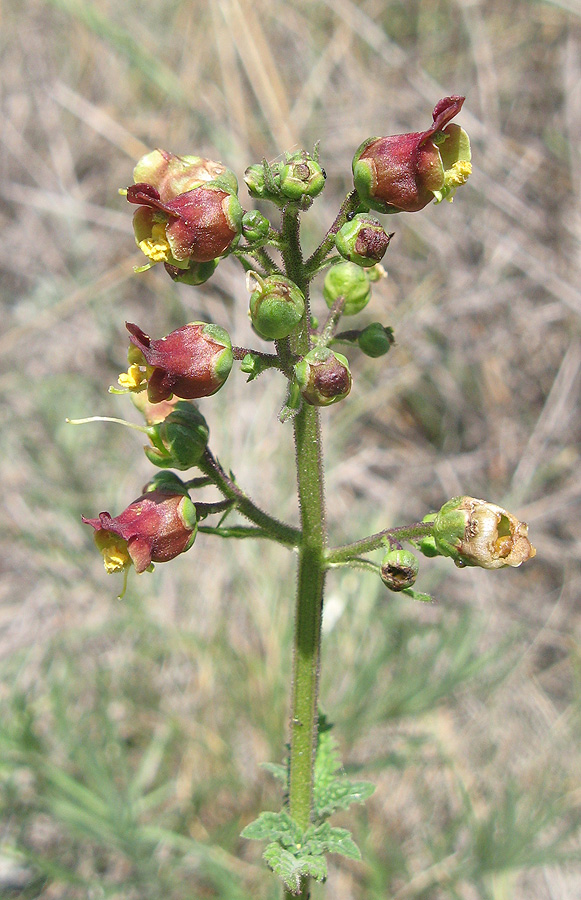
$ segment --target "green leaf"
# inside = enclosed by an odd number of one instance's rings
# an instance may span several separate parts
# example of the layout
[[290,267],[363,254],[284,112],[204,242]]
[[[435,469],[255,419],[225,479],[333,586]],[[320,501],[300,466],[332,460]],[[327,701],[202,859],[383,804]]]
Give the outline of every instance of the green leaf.
[[363,803],[373,792],[375,787],[371,782],[360,781],[354,782],[342,774],[337,774],[342,767],[336,741],[330,732],[330,728],[324,723],[322,731],[320,728],[315,764],[314,809],[315,818],[320,821],[326,819],[335,811],[339,809],[347,809],[352,803]]
[[330,826],[327,821],[316,827],[312,826],[305,833],[305,846],[309,848],[312,853],[323,853],[327,852],[339,854],[351,859],[361,859],[361,854],[359,849],[353,840],[350,833],[347,829]]
[[298,847],[302,842],[303,833],[299,825],[284,810],[278,813],[272,812],[264,812],[255,820],[247,825],[241,832],[241,836],[248,839],[259,840],[277,841],[284,847]]
[[321,856],[313,856],[309,854],[304,854],[297,857],[274,841],[265,848],[263,856],[270,869],[282,879],[287,889],[296,892],[300,890],[302,877],[309,876],[319,881],[324,881],[327,876],[327,868],[325,858]]
[[286,766],[279,764],[266,762],[261,764],[261,767],[267,771],[275,778],[285,783],[286,784],[288,780],[288,771]]

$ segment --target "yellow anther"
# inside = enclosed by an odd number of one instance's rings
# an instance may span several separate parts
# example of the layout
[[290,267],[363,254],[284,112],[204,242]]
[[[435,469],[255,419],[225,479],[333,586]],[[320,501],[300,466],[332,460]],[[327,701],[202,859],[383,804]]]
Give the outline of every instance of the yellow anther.
[[101,550],[103,557],[105,570],[109,574],[125,570],[131,563],[131,559],[129,555],[125,541],[120,538],[118,542],[113,541]]
[[466,160],[458,160],[445,174],[445,185],[451,188],[459,186],[465,183],[468,179],[472,171],[472,167],[470,162]]
[[142,391],[147,382],[146,376],[137,364],[131,364],[126,373],[121,373],[118,378],[118,382],[121,387],[131,392]]

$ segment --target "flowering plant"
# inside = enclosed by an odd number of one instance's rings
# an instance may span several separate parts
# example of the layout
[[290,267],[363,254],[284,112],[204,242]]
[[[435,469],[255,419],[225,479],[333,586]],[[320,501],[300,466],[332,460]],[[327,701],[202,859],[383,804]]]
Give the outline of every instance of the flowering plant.
[[[271,166],[266,160],[248,167],[245,178],[251,196],[271,203],[281,215],[277,226],[257,210],[244,212],[237,198],[237,178],[222,164],[194,156],[181,157],[156,149],[138,162],[126,200],[138,206],[133,219],[136,241],[151,262],[163,262],[172,279],[196,285],[208,279],[226,253],[239,261],[247,274],[250,322],[254,333],[273,344],[269,351],[234,345],[220,324],[198,322],[186,324],[160,339],[153,339],[135,324],[130,324],[129,370],[121,375],[116,393],[131,393],[147,424],[135,427],[148,435],[147,458],[162,470],[136,499],[116,518],[105,512],[83,521],[92,527],[108,573],[128,571],[132,564],[138,574],[191,549],[198,531],[230,538],[265,538],[297,551],[298,569],[288,765],[273,767],[286,785],[281,811],[262,814],[242,831],[244,838],[266,840],[265,862],[282,879],[286,897],[308,898],[310,880],[325,880],[327,852],[358,858],[359,851],[347,830],[329,825],[332,812],[366,800],[374,786],[338,775],[338,759],[318,712],[322,605],[325,576],[330,568],[349,567],[373,571],[388,590],[425,602],[432,598],[415,588],[420,568],[418,555],[451,557],[458,566],[516,567],[535,556],[525,524],[497,505],[469,497],[453,498],[421,521],[380,531],[336,548],[329,546],[324,503],[320,410],[347,398],[353,383],[348,358],[335,348],[357,350],[376,360],[388,353],[394,341],[392,328],[380,322],[340,332],[342,316],[356,316],[371,300],[373,283],[384,274],[380,264],[392,237],[370,210],[391,214],[420,211],[432,200],[450,199],[470,174],[470,143],[464,130],[450,121],[460,113],[464,98],[452,95],[437,102],[431,126],[424,132],[369,139],[354,153],[354,184],[332,224],[311,256],[304,260],[300,240],[300,218],[323,190],[326,177],[317,155],[302,150]],[[278,419],[292,422],[295,440],[300,527],[289,525],[258,507],[211,451],[209,430],[201,411],[191,401],[211,396],[224,386],[235,361],[251,381],[270,367],[280,373],[285,395]],[[327,309],[320,325],[313,312],[313,280],[324,272],[322,294]],[[214,485],[221,498],[209,503],[190,498],[200,486]],[[249,522],[230,529],[224,520],[235,509]],[[198,469],[188,481],[167,470]],[[214,514],[220,517],[214,525],[203,523]],[[369,556],[381,550],[381,561]]]

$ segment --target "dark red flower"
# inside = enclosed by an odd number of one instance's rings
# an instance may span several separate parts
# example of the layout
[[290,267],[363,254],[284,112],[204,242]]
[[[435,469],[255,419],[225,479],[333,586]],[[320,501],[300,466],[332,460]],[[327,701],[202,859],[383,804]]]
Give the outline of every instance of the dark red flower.
[[91,519],[82,517],[83,522],[95,528],[95,541],[103,557],[106,571],[110,573],[126,570],[132,563],[137,573],[145,571],[153,563],[168,561],[190,548],[195,539],[197,526],[195,506],[186,494],[161,490],[154,490],[144,494],[134,501],[118,517],[113,517],[107,512],[101,512],[97,518]]
[[153,263],[162,261],[171,265],[191,261],[199,263],[208,262],[225,254],[241,233],[242,209],[236,196],[213,183],[207,182],[168,200],[163,200],[155,187],[146,183],[138,183],[127,188],[127,201],[140,207],[134,215],[134,232],[138,245]]
[[441,99],[434,109],[432,126],[424,132],[404,134],[368,139],[357,149],[353,162],[354,184],[363,202],[372,208],[385,213],[420,210],[433,200],[451,199],[455,189],[466,181],[470,173],[470,143],[467,135],[458,125],[448,123],[460,112],[465,97],[451,96]]
[[[146,382],[149,400],[154,403],[166,400],[174,394],[183,399],[195,399],[213,394],[223,385],[231,370],[233,359],[230,338],[225,330],[216,325],[199,322],[194,322],[181,327],[159,340],[153,340],[135,324],[126,323],[132,344],[141,352],[142,360],[135,362],[134,356],[130,357],[134,361],[127,375],[120,376],[120,384],[130,390],[143,390]],[[134,368],[138,367],[142,361],[146,369],[145,374],[133,372]]]

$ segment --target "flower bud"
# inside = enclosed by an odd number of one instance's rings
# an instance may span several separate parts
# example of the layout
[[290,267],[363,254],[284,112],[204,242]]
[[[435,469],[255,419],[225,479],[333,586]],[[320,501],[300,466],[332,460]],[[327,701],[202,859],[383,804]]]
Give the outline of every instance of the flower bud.
[[237,193],[237,180],[235,174],[219,162],[196,156],[178,156],[165,150],[157,149],[142,157],[135,166],[133,174],[135,184],[146,183],[155,188],[163,201],[170,200],[202,184],[219,179],[222,185],[231,192]]
[[95,528],[95,543],[103,556],[105,568],[108,573],[123,571],[133,564],[137,573],[147,570],[154,563],[168,561],[191,547],[195,539],[197,528],[196,509],[189,497],[181,492],[173,492],[168,488],[148,491],[134,501],[118,516],[113,518],[108,512],[101,512],[97,518],[91,519],[82,517],[83,522]]
[[265,240],[268,236],[271,226],[270,221],[257,210],[252,210],[245,213],[242,220],[242,234],[249,243],[255,243],[259,241]]
[[315,406],[328,406],[345,398],[351,390],[352,382],[348,361],[344,356],[325,347],[319,346],[310,351],[294,368],[296,380],[303,398],[309,404]]
[[394,233],[387,234],[380,222],[373,216],[363,213],[355,216],[351,220],[346,222],[338,232],[335,241],[338,252],[347,260],[360,266],[370,267],[381,261]]
[[398,592],[411,587],[415,582],[418,573],[419,567],[418,561],[416,557],[411,551],[400,549],[390,550],[384,557],[381,565],[380,574],[385,585],[392,591]]
[[320,165],[304,151],[300,151],[290,158],[280,169],[279,178],[280,189],[285,196],[294,201],[300,200],[304,197],[314,198],[323,190],[326,176]]
[[421,210],[432,200],[452,199],[456,188],[466,182],[471,172],[469,137],[458,125],[448,123],[460,112],[464,99],[458,95],[441,99],[434,109],[432,127],[423,132],[368,139],[356,151],[353,161],[354,185],[362,201],[370,207],[383,213]]
[[[138,358],[130,367],[127,375],[120,376],[119,383],[130,391],[141,391],[147,386],[149,400],[154,403],[168,399],[174,394],[182,399],[194,399],[214,394],[225,382],[232,368],[233,357],[230,339],[226,331],[217,325],[195,322],[179,328],[160,340],[153,340],[136,325],[125,323]],[[134,358],[130,352],[130,362]]]
[[144,448],[147,458],[155,465],[161,468],[175,468],[179,470],[187,470],[198,464],[204,453],[209,437],[209,428],[203,416],[195,406],[180,400],[171,413],[161,422],[148,428],[148,432],[152,445]]
[[[133,404],[142,415],[147,425],[154,425],[158,424],[166,419],[180,400],[176,397],[157,403],[152,403],[147,396],[147,392],[144,390],[139,392],[135,391],[130,391],[129,396]],[[136,349],[131,345],[132,349]]]
[[528,526],[501,507],[483,500],[464,496],[454,498],[444,504],[434,518],[433,535],[435,546],[440,555],[451,557],[458,566],[477,566],[492,569],[508,566],[516,567],[535,556],[536,551],[528,539]]
[[372,358],[376,358],[386,354],[394,343],[393,329],[390,327],[386,327],[377,322],[369,324],[359,335],[357,341],[359,347],[364,354]]
[[353,315],[361,311],[368,303],[371,297],[370,279],[366,271],[354,263],[349,262],[335,264],[326,274],[323,287],[323,296],[328,307],[332,308],[335,302],[341,297],[345,297],[345,304],[342,311],[342,315]]
[[304,316],[305,308],[305,300],[303,294],[294,282],[283,276],[273,275],[263,279],[251,272],[248,276],[248,286],[257,285],[251,294],[249,313],[254,328],[259,335],[268,340],[278,340],[288,337]]

